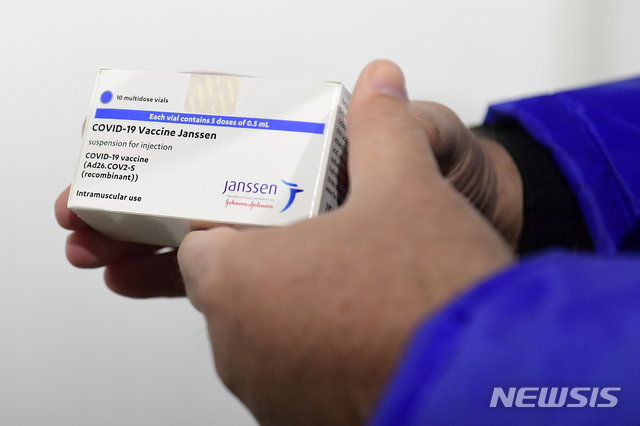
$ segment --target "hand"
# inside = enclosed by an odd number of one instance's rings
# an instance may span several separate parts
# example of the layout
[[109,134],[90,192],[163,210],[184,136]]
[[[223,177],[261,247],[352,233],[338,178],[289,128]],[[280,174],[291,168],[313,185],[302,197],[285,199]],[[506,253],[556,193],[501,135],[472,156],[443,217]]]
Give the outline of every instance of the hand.
[[180,248],[178,258],[191,302],[206,316],[217,371],[226,385],[244,402],[262,424],[355,424],[363,422],[370,414],[391,371],[416,325],[474,283],[508,264],[513,259],[509,247],[477,210],[443,178],[429,146],[440,147],[442,134],[434,129],[426,133],[409,108],[401,72],[393,63],[378,60],[364,70],[355,89],[348,118],[350,190],[346,203],[338,210],[288,227],[241,231],[222,228],[189,233]]
[[131,297],[184,296],[185,292],[176,257],[177,250],[167,252],[157,253],[159,247],[112,240],[92,229],[73,212],[66,207],[70,188],[66,188],[55,201],[55,215],[58,222],[63,228],[73,231],[66,240],[66,254],[70,263],[81,268],[95,268],[105,266],[105,281],[110,288],[117,293]]
[[494,141],[478,136],[468,129],[453,111],[442,105],[430,102],[417,101],[412,103],[412,110],[426,132],[443,175],[489,219],[496,228],[514,248],[517,247],[523,224],[523,193],[521,177],[518,169],[511,157],[503,147]]

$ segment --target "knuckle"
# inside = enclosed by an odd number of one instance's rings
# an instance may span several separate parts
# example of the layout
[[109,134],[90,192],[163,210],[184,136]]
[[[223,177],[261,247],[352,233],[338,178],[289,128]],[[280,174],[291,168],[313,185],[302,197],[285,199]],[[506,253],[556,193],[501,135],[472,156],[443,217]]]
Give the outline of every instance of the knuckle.
[[373,136],[380,137],[384,137],[384,135],[398,135],[398,132],[405,132],[417,126],[414,117],[406,112],[390,110],[383,102],[382,105],[374,103],[368,107],[366,111],[361,110],[350,113],[347,131],[349,138],[368,138]]

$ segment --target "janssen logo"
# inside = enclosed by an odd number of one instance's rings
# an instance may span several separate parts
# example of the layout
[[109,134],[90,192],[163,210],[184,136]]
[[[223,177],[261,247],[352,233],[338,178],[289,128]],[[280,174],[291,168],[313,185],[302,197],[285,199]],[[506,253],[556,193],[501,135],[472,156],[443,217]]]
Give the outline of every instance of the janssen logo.
[[277,194],[277,190],[278,188],[276,184],[271,184],[256,182],[247,182],[243,181],[227,180],[224,185],[224,189],[221,194],[224,194],[228,192],[258,194],[269,195],[273,195]]
[[285,211],[292,205],[295,200],[297,194],[304,191],[303,190],[303,189],[298,188],[298,185],[294,183],[288,182],[281,179],[282,182],[288,187],[290,192],[288,202],[280,212],[281,213]]
[[[236,193],[252,194],[271,195],[277,195],[278,189],[278,184],[257,182],[236,180],[226,180],[221,194]],[[281,178],[281,182],[289,189],[289,197],[287,202],[280,212],[281,213],[289,209],[295,201],[297,194],[304,191],[304,190],[298,187],[298,184],[286,181]]]
[[555,408],[564,407],[597,407],[601,408],[610,407],[615,407],[618,403],[618,398],[614,393],[621,391],[621,387],[521,387],[511,387],[506,391],[501,387],[494,387],[490,403],[490,407],[504,407],[508,408],[515,407],[521,408],[530,407]]

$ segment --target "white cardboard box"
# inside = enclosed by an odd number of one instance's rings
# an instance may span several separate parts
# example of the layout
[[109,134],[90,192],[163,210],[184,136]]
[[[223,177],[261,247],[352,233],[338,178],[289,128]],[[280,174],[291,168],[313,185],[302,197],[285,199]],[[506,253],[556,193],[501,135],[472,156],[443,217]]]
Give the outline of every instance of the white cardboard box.
[[164,246],[178,246],[187,231],[223,224],[238,226],[263,226],[284,225],[308,218],[337,207],[346,194],[346,132],[345,119],[350,95],[340,83],[276,80],[219,75],[128,71],[101,69],[98,76],[82,138],[82,147],[77,169],[71,188],[68,206],[92,227],[113,238]]

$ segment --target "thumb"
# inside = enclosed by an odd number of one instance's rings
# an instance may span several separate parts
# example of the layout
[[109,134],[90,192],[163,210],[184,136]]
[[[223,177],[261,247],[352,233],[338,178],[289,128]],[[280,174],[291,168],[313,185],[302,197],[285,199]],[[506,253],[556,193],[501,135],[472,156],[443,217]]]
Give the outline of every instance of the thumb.
[[440,178],[437,164],[430,149],[426,134],[411,111],[407,97],[403,74],[397,65],[389,61],[378,60],[369,64],[362,72],[355,87],[348,115],[348,121],[350,186],[352,195],[373,192],[379,193],[385,189],[392,191],[398,196],[399,182],[425,182],[436,177]]

